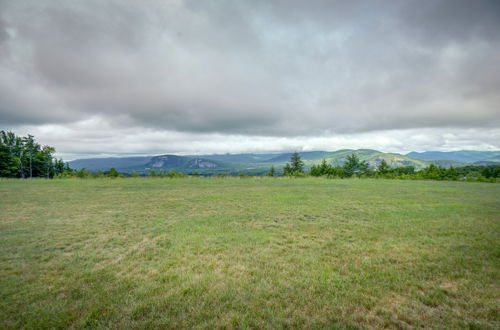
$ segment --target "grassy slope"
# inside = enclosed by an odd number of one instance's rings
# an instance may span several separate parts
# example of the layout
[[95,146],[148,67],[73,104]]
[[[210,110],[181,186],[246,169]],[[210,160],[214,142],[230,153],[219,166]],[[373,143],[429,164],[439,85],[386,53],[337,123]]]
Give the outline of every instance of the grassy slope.
[[485,328],[499,328],[500,185],[481,183],[367,180],[288,179],[139,179],[0,181],[0,328],[93,327],[137,328],[152,327],[256,327],[260,328],[363,327],[390,327],[423,326],[437,328],[477,326]]

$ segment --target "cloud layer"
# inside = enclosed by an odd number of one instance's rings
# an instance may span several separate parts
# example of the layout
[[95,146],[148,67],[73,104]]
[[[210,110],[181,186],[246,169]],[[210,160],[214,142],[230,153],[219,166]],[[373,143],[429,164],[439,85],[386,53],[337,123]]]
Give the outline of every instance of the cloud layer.
[[[447,0],[426,2],[418,1],[240,1],[126,1],[122,0],[54,1],[0,0],[0,120],[2,128],[31,127],[44,133],[43,127],[57,127],[60,131],[80,135],[78,129],[96,118],[116,136],[129,131],[144,139],[140,132],[157,132],[169,137],[183,136],[194,143],[205,136],[238,136],[248,139],[266,139],[280,149],[280,140],[308,140],[373,135],[398,130],[407,134],[423,129],[444,134],[448,132],[476,132],[480,144],[495,148],[500,146],[482,133],[489,132],[498,138],[500,118],[500,4],[496,1]],[[72,145],[90,146],[83,141],[94,139],[82,132],[83,136]]]

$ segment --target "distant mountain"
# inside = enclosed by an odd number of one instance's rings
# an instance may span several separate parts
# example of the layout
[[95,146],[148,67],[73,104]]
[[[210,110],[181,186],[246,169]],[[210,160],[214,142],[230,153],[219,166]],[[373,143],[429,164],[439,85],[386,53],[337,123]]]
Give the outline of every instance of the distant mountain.
[[84,168],[91,171],[103,171],[108,170],[113,167],[117,169],[132,168],[138,166],[142,166],[146,164],[151,160],[151,156],[147,156],[143,157],[118,157],[98,158],[80,159],[74,160],[69,162],[70,167],[78,170]]
[[192,172],[218,172],[222,170],[230,171],[234,166],[226,164],[222,162],[200,158],[195,158],[173,155],[163,155],[159,156],[112,158],[102,158],[80,159],[69,162],[70,167],[78,170],[84,168],[91,171],[103,171],[108,170],[112,167],[116,168],[119,172],[129,173],[135,171],[142,173],[146,173],[151,169],[169,171],[174,170],[191,173]]
[[468,163],[483,161],[495,161],[500,162],[500,151],[482,151],[464,150],[459,151],[445,152],[436,151],[416,152],[411,152],[405,155],[412,158],[427,160],[447,160]]
[[[306,152],[299,152],[300,156],[303,161],[313,161],[322,160],[323,158],[327,158],[331,153],[332,152],[318,151],[308,151]],[[281,163],[285,162],[285,163],[289,161],[293,153],[289,152],[291,153],[285,153],[277,155],[276,156],[275,154],[273,158],[267,160],[266,162],[271,163]]]
[[[292,153],[275,153],[257,154],[253,153],[237,154],[203,155],[180,156],[176,155],[165,155],[141,157],[105,158],[80,159],[70,162],[70,167],[77,169],[85,168],[92,171],[104,171],[114,167],[120,172],[127,173],[134,171],[147,174],[150,169],[167,171],[174,170],[187,173],[212,174],[229,173],[233,174],[242,173],[257,175],[266,173],[273,165],[279,174],[282,170],[283,166],[289,161]],[[341,166],[350,154],[355,154],[362,160],[366,161],[370,167],[376,167],[384,160],[392,167],[412,166],[417,169],[421,169],[433,164],[445,167],[457,167],[474,164],[478,165],[495,164],[500,163],[500,152],[482,152],[468,151],[448,153],[444,152],[430,152],[418,153],[414,152],[404,155],[393,153],[385,153],[370,149],[346,149],[334,151],[315,151],[299,152],[307,170],[313,165],[320,163],[324,158],[329,163],[335,166]]]
[[398,154],[392,153],[384,153],[376,150],[368,149],[359,149],[357,150],[347,149],[332,152],[325,158],[334,165],[342,165],[346,160],[348,156],[352,154],[356,154],[360,159],[367,162],[370,167],[377,167],[384,159],[390,167],[395,167],[412,166],[418,169],[423,168],[429,165],[427,162],[420,160],[413,159],[409,157]]
[[173,170],[187,172],[202,172],[211,171],[230,170],[235,166],[219,161],[196,157],[194,158],[184,156],[170,155],[162,155],[158,156],[152,157],[149,162],[145,165],[144,170],[154,169],[168,171]]
[[[389,165],[394,167],[401,166],[413,166],[417,168],[423,168],[429,165],[429,162],[413,159],[409,157],[398,154],[383,153],[377,150],[365,149],[354,150],[352,149],[346,149],[331,152],[325,151],[311,151],[299,152],[300,157],[304,162],[307,169],[312,165],[321,162],[324,158],[330,163],[334,165],[342,165],[350,154],[356,154],[362,160],[366,160],[370,166],[377,166],[384,159]],[[205,155],[197,156],[205,159],[222,160],[231,163],[240,163],[240,165],[248,165],[253,168],[260,167],[281,166],[290,161],[290,157],[292,156],[292,152],[277,154],[249,154]]]
[[[500,165],[500,158],[499,160],[493,161],[487,161],[489,160],[482,161],[478,161],[473,163],[472,165],[482,166],[499,165]],[[471,164],[466,164],[469,165]]]
[[235,163],[259,163],[267,161],[281,154],[273,153],[262,154],[248,153],[242,154],[223,154],[201,155],[190,155],[185,157],[195,158],[197,157],[212,160]]
[[471,165],[471,163],[457,161],[451,160],[425,160],[430,164],[434,164],[434,165],[447,168],[452,167],[461,167],[469,165]]

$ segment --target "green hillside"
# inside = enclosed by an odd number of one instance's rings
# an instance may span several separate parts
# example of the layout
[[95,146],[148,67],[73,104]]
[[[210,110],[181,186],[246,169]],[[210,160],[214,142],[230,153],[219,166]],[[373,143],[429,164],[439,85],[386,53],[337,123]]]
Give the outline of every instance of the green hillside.
[[429,160],[433,161],[440,160],[448,160],[467,163],[471,163],[481,161],[496,161],[500,162],[500,151],[487,151],[465,150],[461,150],[459,151],[444,152],[438,151],[412,152],[408,153],[406,156],[418,159]]
[[388,153],[384,153],[376,150],[368,149],[361,149],[357,150],[347,149],[345,150],[340,150],[332,153],[325,159],[334,165],[342,165],[345,161],[347,157],[352,154],[356,154],[360,159],[360,160],[367,161],[370,167],[374,167],[380,164],[384,160],[392,167],[413,166],[416,168],[423,168],[429,165],[429,164],[423,161],[415,159],[405,156],[398,154]]
[[[370,167],[376,167],[383,159],[392,167],[413,166],[418,169],[423,168],[429,165],[429,162],[415,159],[405,156],[399,154],[385,153],[376,150],[368,149],[360,149],[356,150],[352,149],[344,149],[341,150],[330,152],[299,153],[307,168],[315,164],[320,163],[324,158],[331,164],[335,166],[339,166],[343,165],[347,157],[352,154],[356,154],[360,159],[360,160],[367,161]],[[273,165],[277,166],[281,166],[289,161],[291,154],[286,154],[286,156],[276,157],[273,162],[267,162],[267,166]]]

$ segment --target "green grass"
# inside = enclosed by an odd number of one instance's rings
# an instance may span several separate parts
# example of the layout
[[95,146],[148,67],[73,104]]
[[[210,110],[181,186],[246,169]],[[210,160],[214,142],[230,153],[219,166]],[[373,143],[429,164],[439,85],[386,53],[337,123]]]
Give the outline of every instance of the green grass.
[[420,181],[244,178],[216,178],[162,179],[139,178],[135,179],[70,180],[0,180],[0,328],[308,328],[395,328],[418,327],[441,328],[500,328],[500,184]]

